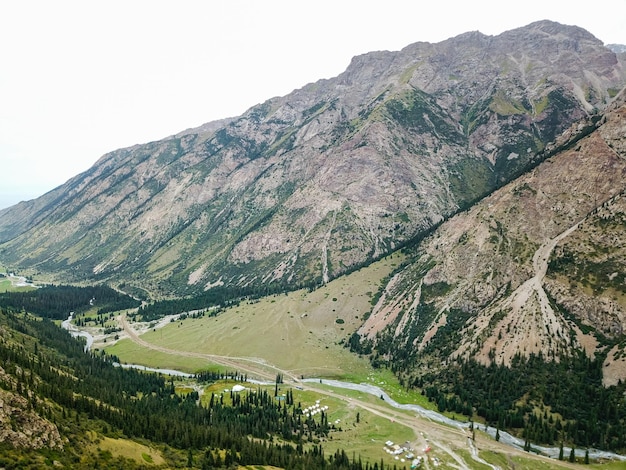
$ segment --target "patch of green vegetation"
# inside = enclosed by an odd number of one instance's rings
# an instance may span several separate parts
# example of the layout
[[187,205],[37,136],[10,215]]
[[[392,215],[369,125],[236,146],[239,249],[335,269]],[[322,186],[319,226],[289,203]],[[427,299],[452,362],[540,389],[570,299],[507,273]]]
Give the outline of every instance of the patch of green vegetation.
[[328,108],[328,102],[324,101],[320,101],[306,110],[304,110],[302,114],[304,119],[309,119],[313,117],[318,114],[320,114],[322,110]]
[[450,292],[453,288],[453,286],[443,281],[430,284],[422,284],[422,297],[424,302],[429,302],[435,298],[444,296]]
[[494,187],[493,174],[493,169],[487,159],[476,159],[468,157],[459,160],[450,165],[449,180],[451,190],[461,210],[470,206],[490,191]]
[[410,221],[410,219],[407,213],[405,212],[401,212],[394,215],[399,219],[400,222],[405,223],[409,223]]
[[537,191],[528,184],[528,182],[524,182],[523,184],[518,185],[513,188],[512,193],[514,195],[518,197],[529,196],[527,195],[533,196],[537,194]]
[[212,363],[207,359],[190,357],[174,353],[171,354],[142,346],[127,339],[123,339],[110,346],[106,347],[107,354],[117,357],[124,363],[138,364],[154,368],[168,369],[177,370],[189,373],[195,373],[201,371],[214,370],[223,368]]
[[259,122],[268,117],[273,110],[272,110],[270,102],[265,102],[253,107],[248,113],[249,118],[254,121]]
[[359,455],[363,461],[376,462],[380,463],[382,461],[391,468],[396,462],[393,457],[382,450],[387,440],[402,443],[415,440],[415,434],[412,429],[397,423],[389,419],[359,408],[347,408],[342,405],[342,409],[329,413],[329,421],[334,423],[338,418],[339,422],[334,425],[341,430],[332,434],[332,439],[324,442],[325,452],[329,454],[341,449],[349,449],[355,455]]
[[[571,464],[554,460],[537,459],[530,456],[526,457],[516,454],[496,452],[492,450],[482,450],[479,454],[480,457],[491,464],[499,467],[500,468],[513,468],[521,470],[560,470],[566,468],[571,468]],[[603,466],[602,468],[610,469]]]
[[503,90],[498,90],[492,98],[489,107],[492,111],[502,116],[505,116],[529,113],[529,110],[521,101],[517,100]]
[[107,437],[96,438],[91,447],[92,451],[100,453],[105,452],[110,453],[111,457],[119,457],[130,460],[138,464],[164,465],[165,461],[158,450],[128,439],[115,439]]
[[461,122],[465,135],[468,136],[479,126],[484,123],[489,119],[489,115],[488,111],[491,98],[490,95],[474,103],[466,111],[465,109],[461,118]]
[[183,150],[181,144],[181,138],[175,138],[163,142],[162,146],[159,150],[156,156],[156,165],[165,165],[169,164],[178,158],[183,154]]
[[441,357],[446,357],[454,351],[458,346],[463,337],[462,333],[465,326],[469,319],[473,316],[470,312],[466,312],[458,309],[450,309],[446,314],[446,322],[438,327],[436,334],[428,342],[424,349],[424,354],[436,353],[441,355]]
[[386,111],[391,118],[407,129],[420,133],[426,133],[438,135],[443,135],[447,139],[458,144],[463,144],[466,138],[459,131],[454,122],[442,108],[437,104],[436,99],[427,93],[417,89],[412,89],[388,100],[385,104]]
[[28,292],[36,289],[35,287],[27,286],[18,286],[13,283],[9,278],[0,277],[0,293],[5,292]]
[[549,96],[547,95],[536,101],[534,103],[534,114],[537,115],[541,114],[548,106],[549,102]]
[[572,281],[592,290],[595,296],[609,289],[622,294],[626,293],[626,275],[621,257],[621,249],[617,246],[594,246],[594,252],[582,256],[573,249],[565,246],[560,252],[551,258],[549,265],[548,273],[563,275]]
[[408,84],[409,81],[413,75],[415,71],[416,70],[421,66],[421,62],[418,62],[405,70],[400,76],[398,82],[399,80],[399,84],[403,85]]

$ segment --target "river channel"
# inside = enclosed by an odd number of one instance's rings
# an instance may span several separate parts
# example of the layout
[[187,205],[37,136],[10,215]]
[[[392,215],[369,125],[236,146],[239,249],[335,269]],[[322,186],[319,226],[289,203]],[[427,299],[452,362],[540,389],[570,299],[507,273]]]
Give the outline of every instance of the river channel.
[[[332,387],[354,390],[380,397],[392,407],[399,409],[411,411],[427,419],[454,427],[467,428],[471,425],[469,421],[460,421],[451,419],[435,411],[426,409],[416,404],[401,404],[392,399],[386,392],[376,385],[361,383],[360,384],[320,378],[309,378],[302,381],[309,383],[322,383]],[[131,368],[173,376],[182,377],[193,377],[193,375],[185,372],[169,369],[152,368],[135,364],[121,364],[115,363],[115,365],[125,368]],[[74,314],[70,314],[67,320],[62,322],[62,327],[67,330],[75,337],[82,337],[86,339],[85,352],[89,351],[93,343],[93,336],[88,332],[80,330],[70,322]],[[602,459],[617,460],[626,462],[626,456],[596,449],[589,449],[589,458],[594,459]],[[524,441],[500,429],[499,433],[500,437],[499,442],[518,448],[523,449]],[[557,459],[561,448],[539,446],[532,444],[532,451]],[[476,427],[490,435],[495,439],[496,428],[478,425],[474,423]],[[584,457],[586,449],[574,449],[577,457]],[[570,454],[571,449],[564,446],[563,451],[566,456]],[[249,380],[255,384],[261,382]]]

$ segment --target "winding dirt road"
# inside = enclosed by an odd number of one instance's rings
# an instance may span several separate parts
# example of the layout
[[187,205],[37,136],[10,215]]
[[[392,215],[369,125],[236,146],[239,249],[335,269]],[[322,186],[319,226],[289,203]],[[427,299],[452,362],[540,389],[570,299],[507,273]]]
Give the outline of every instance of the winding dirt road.
[[[346,397],[333,390],[327,390],[310,382],[301,382],[299,378],[282,369],[258,359],[217,355],[176,350],[153,344],[142,339],[137,332],[129,323],[125,315],[121,315],[117,319],[130,340],[143,347],[168,354],[205,359],[213,363],[237,370],[270,382],[274,381],[278,372],[289,382],[297,383],[299,388],[343,400],[350,406],[354,406],[409,428],[413,431],[415,437],[410,444],[416,455],[426,456],[425,447],[431,447],[432,451],[427,455],[446,454],[451,460],[450,465],[454,468],[469,470],[474,466],[468,464],[462,455],[454,449],[468,449],[472,460],[495,470],[500,468],[490,464],[480,457],[478,446],[508,455],[516,454],[528,457],[528,454],[516,448],[494,441],[487,436],[478,435],[475,441],[466,429],[451,427],[402,410],[393,408],[381,402],[380,405],[353,398]],[[424,459],[424,468],[431,469],[429,462]],[[538,456],[536,458],[552,461],[551,459]]]
[[143,347],[168,354],[189,357],[204,359],[213,363],[256,376],[264,380],[275,381],[277,372],[281,374],[285,377],[290,379],[294,382],[298,382],[298,378],[288,372],[278,368],[261,360],[250,358],[225,356],[176,350],[153,344],[142,339],[129,323],[124,313],[117,318],[119,323],[130,340]]

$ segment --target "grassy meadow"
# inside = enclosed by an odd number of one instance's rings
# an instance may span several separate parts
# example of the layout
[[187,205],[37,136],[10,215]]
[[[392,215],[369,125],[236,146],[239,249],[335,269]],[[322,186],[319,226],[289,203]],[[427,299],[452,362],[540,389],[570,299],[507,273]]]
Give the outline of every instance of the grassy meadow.
[[[351,353],[344,345],[352,333],[356,331],[371,308],[371,299],[378,290],[382,279],[390,273],[401,261],[400,255],[395,255],[344,277],[335,280],[323,287],[312,292],[302,290],[242,303],[213,317],[189,318],[143,334],[142,339],[158,346],[183,353],[215,354],[263,361],[298,376],[337,378],[356,380],[367,377],[372,371],[368,361]],[[108,353],[117,355],[122,361],[142,364],[154,367],[166,367],[158,360],[167,358],[130,344],[130,340],[123,340],[105,349]],[[196,363],[192,366],[182,366],[188,371],[197,367]],[[166,359],[169,364],[176,362],[171,358]]]
[[14,282],[15,282],[15,278],[0,277],[0,292],[15,292],[33,290],[35,287],[25,286],[16,286]]
[[92,445],[90,450],[100,458],[106,458],[106,453],[118,457],[123,457],[135,462],[136,464],[146,466],[161,466],[166,463],[158,449],[127,439],[115,439],[107,437],[100,437]]

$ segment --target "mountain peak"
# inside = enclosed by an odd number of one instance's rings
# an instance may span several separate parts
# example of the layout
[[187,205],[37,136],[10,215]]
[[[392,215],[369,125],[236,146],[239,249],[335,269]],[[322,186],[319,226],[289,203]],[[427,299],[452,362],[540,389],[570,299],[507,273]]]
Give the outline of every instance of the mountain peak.
[[0,212],[0,259],[20,269],[33,268],[51,272],[68,281],[89,279],[134,284],[151,292],[169,295],[204,291],[219,282],[233,287],[318,285],[399,248],[540,160],[547,145],[575,122],[604,107],[626,82],[624,68],[615,55],[579,28],[540,22],[494,37],[473,31],[436,44],[415,43],[396,52],[378,51],[355,57],[346,71],[337,77],[312,83],[284,97],[270,99],[239,116],[181,132],[163,140],[116,151],[102,157],[91,169],[37,200]]

